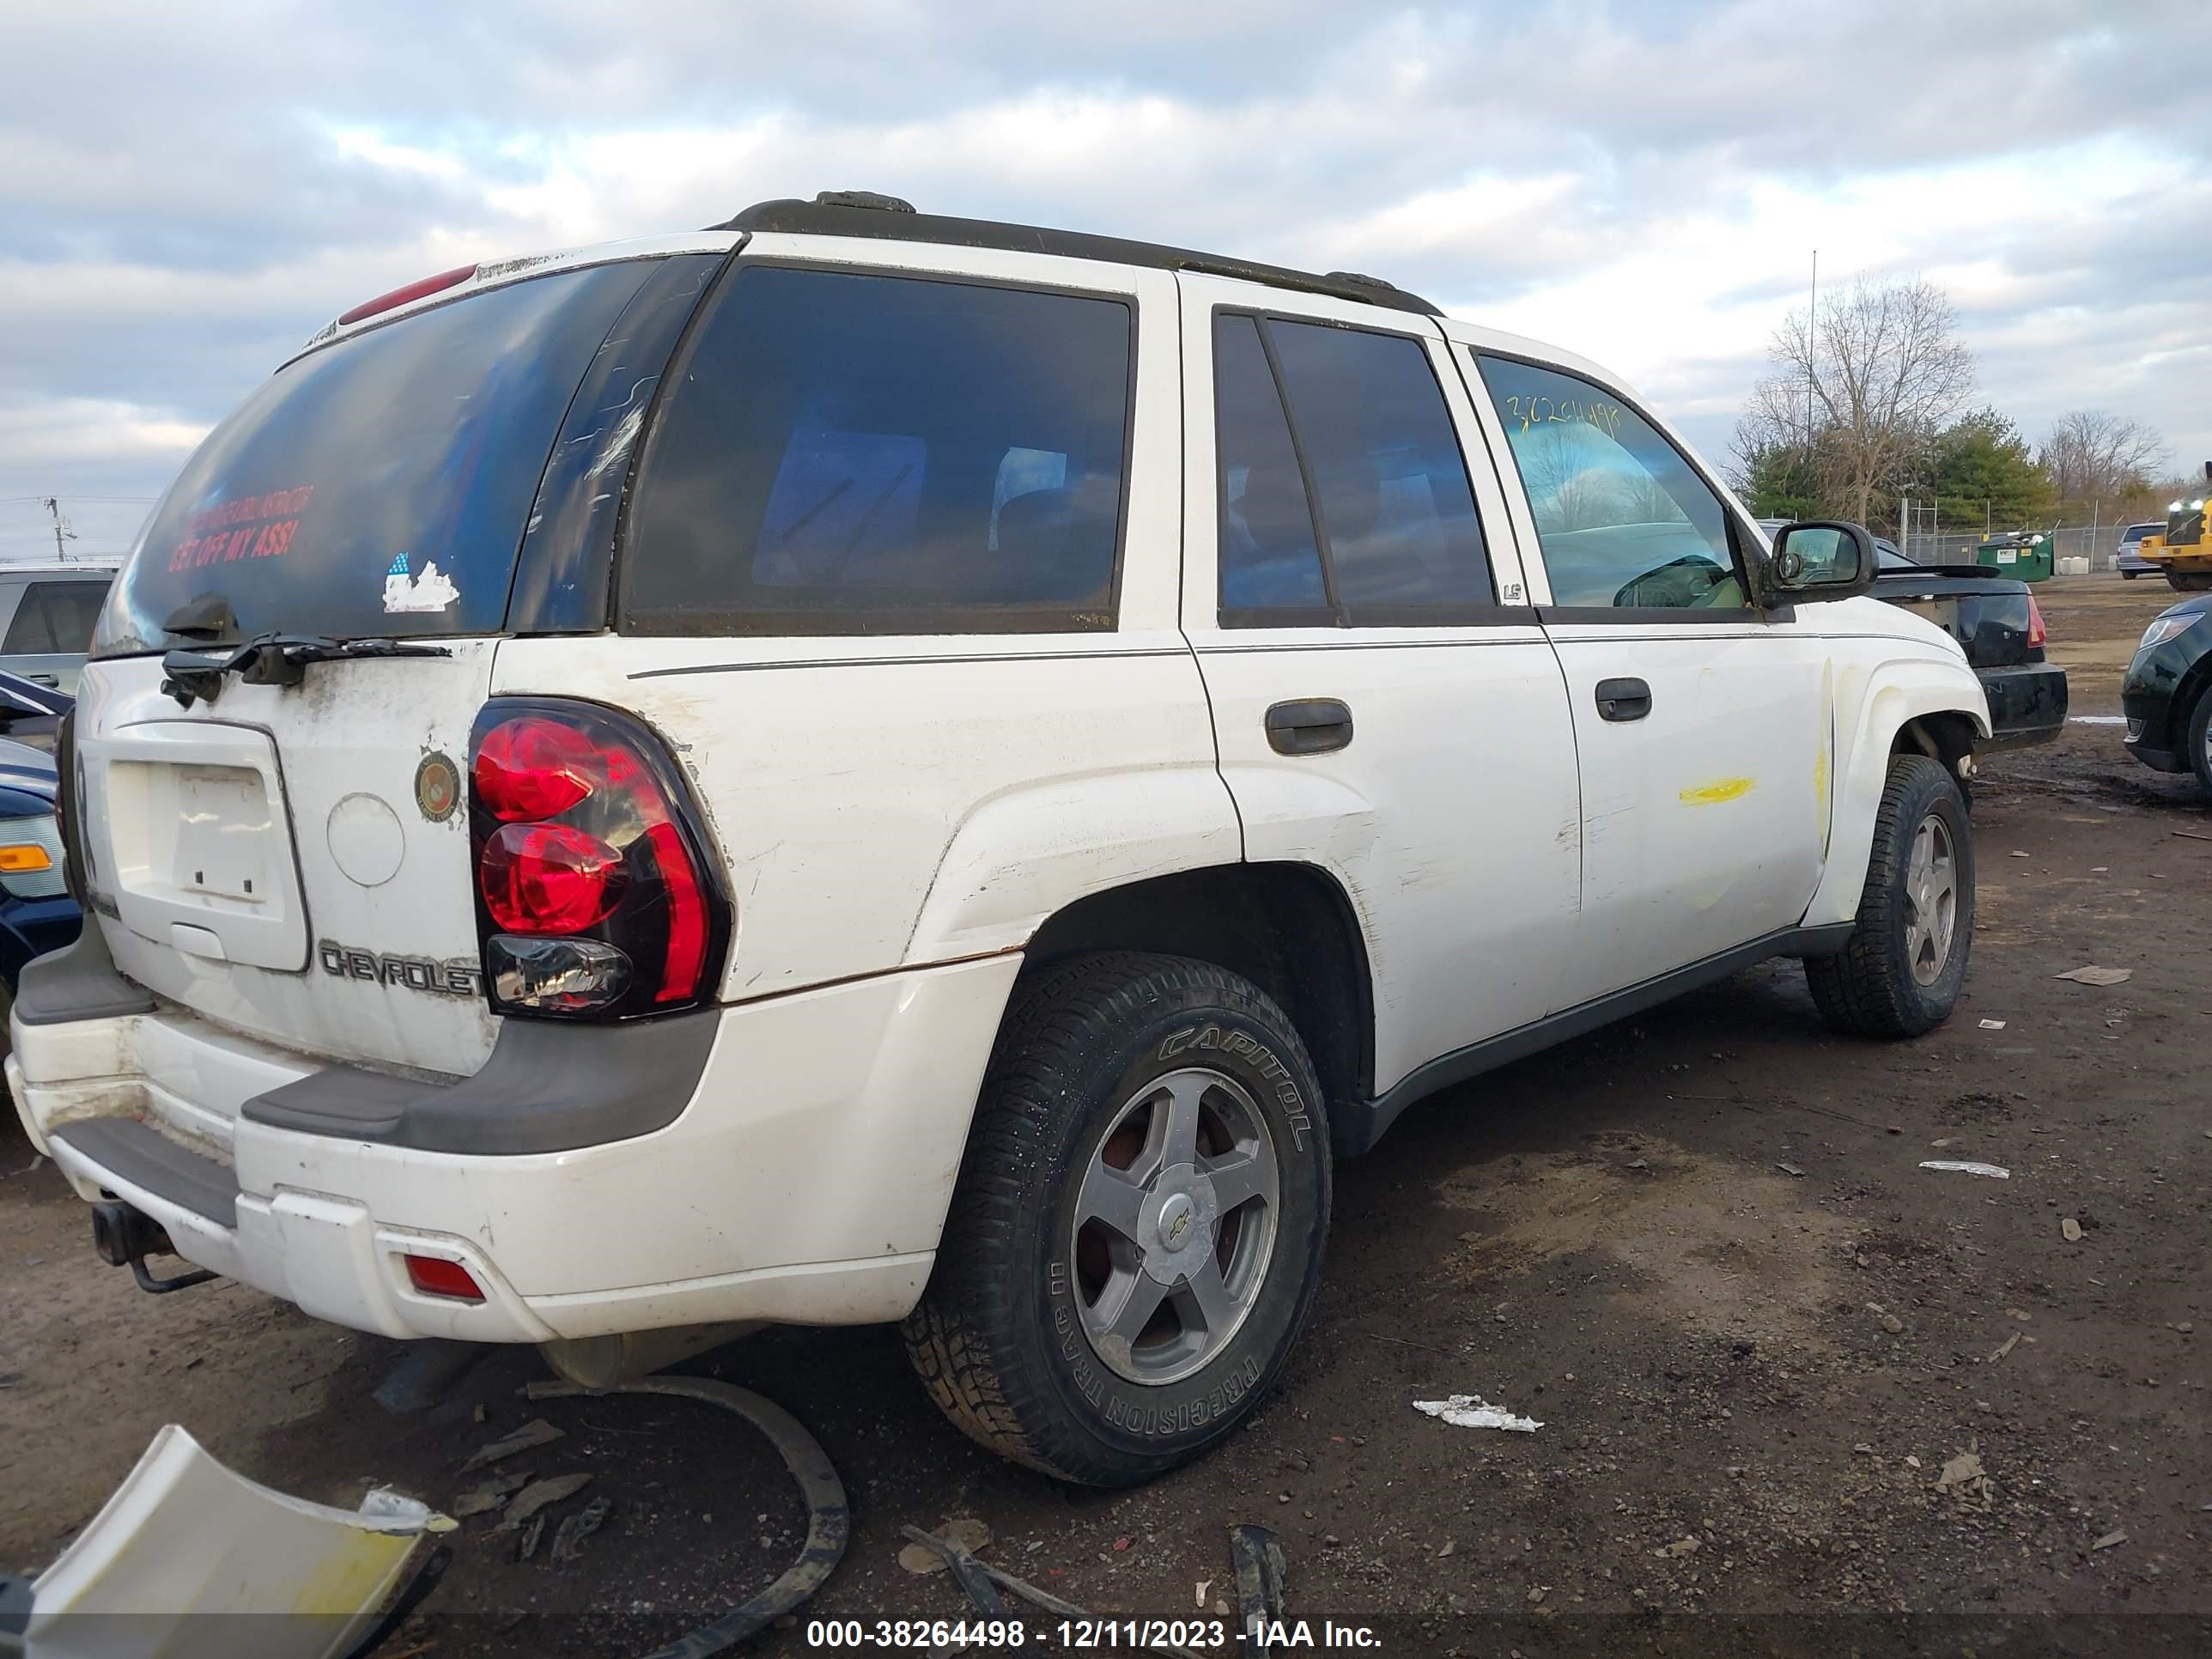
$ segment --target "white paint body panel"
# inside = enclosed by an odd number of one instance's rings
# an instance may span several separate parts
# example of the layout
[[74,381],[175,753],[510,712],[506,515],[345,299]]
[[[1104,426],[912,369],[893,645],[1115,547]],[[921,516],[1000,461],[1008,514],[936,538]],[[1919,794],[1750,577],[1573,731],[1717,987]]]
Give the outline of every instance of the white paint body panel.
[[[319,1062],[224,1033],[180,1011],[62,1026],[15,1026],[8,1077],[25,1124],[88,1200],[106,1186],[162,1223],[185,1258],[290,1300],[319,1316],[384,1334],[525,1342],[724,1320],[858,1324],[902,1317],[921,1291],[950,1199],[976,1092],[1020,957],[1008,952],[949,968],[883,975],[728,1009],[690,1106],[664,1130],[597,1147],[528,1156],[460,1156],[296,1133],[235,1118],[239,1103],[319,1069]],[[232,1229],[96,1168],[46,1129],[73,1116],[137,1116],[234,1167],[241,1188]],[[479,1307],[416,1294],[398,1259],[410,1251],[463,1261],[488,1295]],[[187,1093],[229,1132],[220,1148],[191,1133],[172,1103]]]
[[[1185,408],[1184,625],[1203,666],[1224,775],[1242,817],[1248,859],[1311,865],[1330,874],[1346,892],[1364,934],[1374,992],[1375,1091],[1382,1093],[1421,1064],[1468,1042],[1537,1018],[1552,1008],[1577,933],[1577,791],[1574,742],[1554,653],[1526,606],[1526,621],[1465,627],[1222,629],[1218,617],[1216,453],[1212,386],[1212,316],[1217,307],[1265,306],[1272,314],[1363,325],[1425,337],[1455,422],[1467,425],[1466,395],[1437,337],[1420,319],[1310,295],[1289,295],[1221,278],[1187,277],[1182,281]],[[1340,752],[1284,757],[1271,748],[1262,722],[1270,704],[1322,696],[1343,701],[1353,714],[1353,741]],[[1505,522],[1497,477],[1479,452],[1468,455],[1478,512],[1486,526]],[[1520,580],[1512,539],[1493,535],[1492,561],[1501,584]]]
[[[120,971],[155,996],[154,1013],[16,1029],[9,1073],[25,1125],[85,1197],[109,1187],[165,1224],[185,1255],[331,1319],[386,1334],[526,1342],[725,1320],[864,1322],[902,1316],[926,1284],[991,1048],[1028,940],[1075,900],[1154,876],[1251,860],[1310,865],[1339,884],[1361,929],[1372,976],[1375,1094],[1455,1050],[1780,928],[1853,915],[1892,737],[1918,714],[1986,711],[1958,649],[1926,622],[1869,599],[1802,607],[1795,622],[1581,628],[1539,623],[1550,596],[1526,501],[1466,349],[1495,343],[1613,384],[1594,364],[1457,323],[1227,280],[1020,252],[761,234],[744,255],[961,276],[1125,296],[1139,315],[1125,546],[1113,632],[848,638],[441,640],[450,658],[316,665],[297,690],[228,684],[217,704],[179,710],[151,658],[93,665],[77,717],[101,927]],[[482,1067],[497,1030],[483,1003],[323,972],[319,939],[406,957],[476,958],[466,811],[434,822],[415,805],[413,770],[428,750],[466,765],[469,728],[490,696],[590,698],[631,712],[661,735],[692,783],[735,905],[715,1044],[689,1106],[664,1129],[570,1152],[475,1158],[295,1133],[242,1120],[245,1100],[334,1063],[460,1077]],[[1227,303],[1420,338],[1459,428],[1503,607],[1479,626],[1225,630],[1217,613],[1211,314]],[[237,1225],[225,1228],[96,1167],[46,1132],[72,1116],[133,1116],[236,1171]],[[200,847],[248,851],[180,864],[173,830],[115,816],[160,799],[139,768],[171,757],[215,774]],[[1356,740],[1335,755],[1279,756],[1261,726],[1272,702],[1337,696],[1353,709]],[[560,264],[737,246],[716,232],[495,268],[417,309]],[[475,1307],[415,1293],[398,1262],[410,1251],[462,1261],[487,1293]],[[1596,720],[1591,687],[1616,674],[1650,680],[1656,713],[1632,726]],[[246,773],[283,808],[283,837],[220,805]],[[101,886],[121,850],[140,876],[128,894]]]

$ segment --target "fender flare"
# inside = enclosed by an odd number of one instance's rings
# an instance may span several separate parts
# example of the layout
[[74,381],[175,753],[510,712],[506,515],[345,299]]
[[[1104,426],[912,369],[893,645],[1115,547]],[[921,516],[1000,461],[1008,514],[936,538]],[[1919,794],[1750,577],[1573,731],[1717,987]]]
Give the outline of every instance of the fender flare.
[[[1875,823],[1897,735],[1910,721],[1933,714],[1954,714],[1969,719],[1978,740],[1991,736],[1986,699],[1978,681],[1960,661],[1917,654],[1885,659],[1846,674],[1836,703],[1839,738],[1848,731],[1848,741],[1838,743],[1827,860],[1802,922],[1808,927],[1852,921],[1856,915],[1870,860]],[[1850,680],[1862,679],[1863,689],[1855,699],[1850,695]]]

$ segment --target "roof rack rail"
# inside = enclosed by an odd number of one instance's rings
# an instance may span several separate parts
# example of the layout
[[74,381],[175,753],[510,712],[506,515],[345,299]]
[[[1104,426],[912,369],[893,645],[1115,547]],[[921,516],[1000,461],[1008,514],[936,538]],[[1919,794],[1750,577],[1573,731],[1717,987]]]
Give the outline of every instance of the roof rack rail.
[[1162,245],[1046,228],[919,213],[903,199],[867,191],[823,191],[811,202],[789,198],[757,203],[712,229],[720,230],[831,235],[1033,252],[1225,276],[1296,291],[1318,294],[1425,315],[1443,314],[1427,300],[1376,277],[1341,270],[1323,275]]

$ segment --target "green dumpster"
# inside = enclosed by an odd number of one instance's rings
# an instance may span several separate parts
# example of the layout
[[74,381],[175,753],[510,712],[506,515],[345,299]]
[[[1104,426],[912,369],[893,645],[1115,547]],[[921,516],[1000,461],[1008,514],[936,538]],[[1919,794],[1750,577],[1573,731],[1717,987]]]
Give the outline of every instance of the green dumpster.
[[2048,580],[2054,573],[2054,544],[2051,536],[2029,531],[1996,534],[1984,538],[1976,551],[1976,562],[2005,576],[2031,583]]

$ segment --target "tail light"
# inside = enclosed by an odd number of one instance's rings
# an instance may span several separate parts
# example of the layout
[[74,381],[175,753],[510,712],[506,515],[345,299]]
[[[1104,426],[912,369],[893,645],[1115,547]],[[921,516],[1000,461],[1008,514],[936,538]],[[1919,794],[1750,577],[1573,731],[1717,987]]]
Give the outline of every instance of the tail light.
[[2027,645],[2030,649],[2039,649],[2045,646],[2046,636],[2045,619],[2032,592],[2028,596],[2029,622]]
[[496,1012],[612,1020],[690,1008],[713,998],[729,934],[730,902],[687,785],[657,737],[634,718],[599,706],[552,699],[497,699],[485,705],[472,737],[470,788],[477,911],[489,1000]]
[[347,325],[459,285],[476,276],[478,267],[473,264],[422,278],[375,297],[342,313],[337,320],[339,326]]

